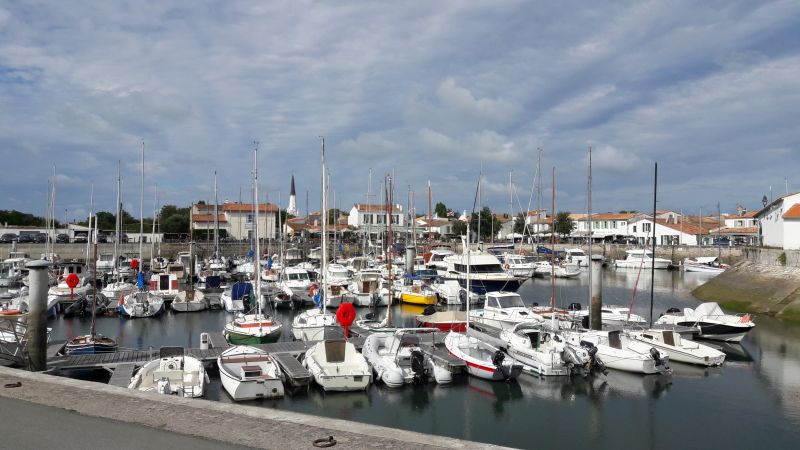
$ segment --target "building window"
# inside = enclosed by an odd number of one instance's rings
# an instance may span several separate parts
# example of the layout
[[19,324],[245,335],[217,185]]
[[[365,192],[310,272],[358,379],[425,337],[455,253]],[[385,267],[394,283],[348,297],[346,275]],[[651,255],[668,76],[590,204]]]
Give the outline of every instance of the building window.
[[643,223],[642,231],[646,233],[651,231],[651,223]]
[[637,231],[637,227],[635,224],[633,227],[633,233],[636,233]]
[[252,215],[254,214],[248,214],[246,219],[246,223],[250,224],[253,223],[254,216]]

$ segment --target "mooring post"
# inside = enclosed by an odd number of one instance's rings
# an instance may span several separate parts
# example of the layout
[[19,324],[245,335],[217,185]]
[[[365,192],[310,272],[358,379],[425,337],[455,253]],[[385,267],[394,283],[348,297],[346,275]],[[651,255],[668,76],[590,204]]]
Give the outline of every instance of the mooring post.
[[598,254],[597,257],[593,257],[590,263],[590,269],[592,272],[591,295],[590,316],[590,328],[593,330],[602,330],[602,318],[601,314],[602,306],[602,257]]
[[29,358],[29,366],[31,371],[43,371],[47,369],[47,295],[49,286],[47,270],[50,266],[50,262],[43,260],[30,261],[26,266],[29,270],[29,288],[27,333],[27,347]]

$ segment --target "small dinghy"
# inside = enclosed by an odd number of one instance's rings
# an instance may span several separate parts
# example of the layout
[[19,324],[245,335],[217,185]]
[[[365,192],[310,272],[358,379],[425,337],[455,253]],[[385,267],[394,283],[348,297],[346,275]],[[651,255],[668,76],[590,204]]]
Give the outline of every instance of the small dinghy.
[[747,333],[754,328],[755,324],[749,314],[738,315],[734,314],[727,314],[714,302],[700,304],[696,309],[686,308],[682,311],[676,308],[671,308],[654,323],[658,324],[675,325],[697,327],[701,330],[698,337],[707,339],[731,342],[740,342]]
[[598,356],[606,367],[618,370],[643,374],[667,374],[671,372],[668,366],[669,356],[666,352],[660,351],[654,346],[632,339],[619,330],[607,331],[598,331],[594,330],[581,332],[567,331],[562,332],[568,343],[589,349],[596,347]]
[[340,339],[319,341],[306,352],[302,363],[311,373],[315,382],[326,391],[352,391],[365,390],[372,381],[372,370],[363,355],[357,351],[353,343]]
[[690,340],[682,338],[679,333],[671,330],[663,330],[652,329],[641,331],[633,330],[626,333],[632,338],[647,344],[651,345],[668,354],[671,360],[691,364],[706,366],[717,366],[722,365],[725,359],[725,353],[706,345]]
[[522,365],[497,348],[474,337],[462,333],[450,332],[445,338],[445,346],[450,354],[466,363],[469,374],[485,379],[497,381],[517,378],[522,371]]
[[145,364],[132,378],[128,388],[148,392],[154,392],[166,395],[176,395],[184,397],[202,397],[207,376],[202,362],[194,357],[184,355],[184,349],[180,347],[161,347],[160,357]]
[[591,357],[585,348],[568,344],[560,334],[546,329],[540,325],[520,323],[509,329],[501,331],[499,335],[500,340],[504,341],[506,351],[519,362],[523,365],[523,370],[528,373],[545,376],[570,376],[576,373],[585,372],[591,362]]
[[249,400],[263,398],[279,398],[284,396],[283,373],[274,359],[263,350],[248,346],[234,346],[225,350],[217,360],[221,381],[224,388],[235,401]]
[[421,349],[420,344],[421,339],[426,338],[433,344],[434,329],[400,329],[392,333],[374,333],[367,337],[363,347],[362,353],[374,370],[376,380],[380,380],[389,387],[397,387],[411,383],[420,384],[432,379],[439,384],[447,384],[452,382],[452,374],[448,369],[438,365]]

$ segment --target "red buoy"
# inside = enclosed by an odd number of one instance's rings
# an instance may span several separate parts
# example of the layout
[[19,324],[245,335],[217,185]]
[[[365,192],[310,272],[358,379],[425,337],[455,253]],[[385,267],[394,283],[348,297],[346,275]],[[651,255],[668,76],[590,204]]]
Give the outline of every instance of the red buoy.
[[349,337],[349,326],[353,323],[356,314],[355,309],[352,303],[341,303],[336,313],[336,317],[340,324],[344,329],[346,338]]

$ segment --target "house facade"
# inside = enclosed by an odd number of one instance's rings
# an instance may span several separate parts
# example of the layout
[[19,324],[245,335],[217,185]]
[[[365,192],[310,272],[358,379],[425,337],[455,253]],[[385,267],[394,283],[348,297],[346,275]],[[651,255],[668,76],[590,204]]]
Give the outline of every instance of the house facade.
[[800,249],[800,192],[781,197],[768,204],[754,215],[758,226],[761,244],[765,246],[787,249]]
[[627,223],[627,235],[632,236],[636,239],[639,245],[652,245],[653,230],[655,231],[656,245],[687,245],[692,246],[702,244],[704,239],[709,235],[708,230],[697,225],[682,222],[676,223],[669,222],[669,219],[656,219],[655,221],[649,216],[638,216]]
[[387,210],[390,210],[392,225],[401,227],[405,227],[405,220],[402,211],[402,205],[398,204],[389,206],[385,205],[371,205],[356,203],[351,209],[348,218],[347,225],[360,229],[369,226],[385,227],[387,223]]
[[[238,240],[252,239],[255,233],[255,221],[254,208],[253,204],[237,203],[225,203],[217,206],[219,229],[228,236]],[[276,237],[278,206],[268,203],[259,205],[258,231],[261,238],[271,239]],[[215,226],[214,211],[214,205],[200,204],[195,204],[192,209],[192,230],[205,230],[212,234]]]
[[[631,235],[628,225],[636,215],[632,213],[600,213],[592,215],[591,227],[592,235],[594,240],[602,240],[619,238]],[[584,237],[588,236],[589,230],[589,222],[587,214],[577,214],[572,218],[576,226],[572,234],[573,237]]]

